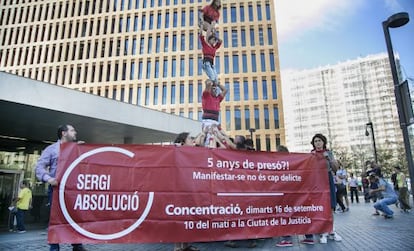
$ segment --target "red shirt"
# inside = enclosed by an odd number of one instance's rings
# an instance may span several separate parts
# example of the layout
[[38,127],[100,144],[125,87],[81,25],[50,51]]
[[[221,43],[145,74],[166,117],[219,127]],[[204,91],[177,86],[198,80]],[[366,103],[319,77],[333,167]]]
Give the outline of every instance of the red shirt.
[[210,5],[206,5],[202,10],[203,16],[205,21],[211,23],[211,21],[213,21],[218,22],[220,15],[220,14],[219,10],[216,9]]
[[205,41],[205,38],[201,33],[199,37],[202,45],[202,51],[204,58],[207,58],[212,60],[213,62],[217,49],[221,46],[222,42],[220,41],[215,44],[215,46],[211,46],[210,44]]
[[209,91],[203,91],[202,98],[202,102],[203,114],[202,118],[205,119],[212,119],[218,121],[219,113],[220,109],[220,105],[221,101],[225,98],[221,95],[216,96],[218,97],[213,96]]

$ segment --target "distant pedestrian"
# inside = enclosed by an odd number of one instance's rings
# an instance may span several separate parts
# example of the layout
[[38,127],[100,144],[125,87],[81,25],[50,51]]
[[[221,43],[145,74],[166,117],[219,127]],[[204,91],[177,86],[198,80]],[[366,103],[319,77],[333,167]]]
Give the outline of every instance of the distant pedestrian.
[[350,172],[349,184],[351,196],[351,203],[355,202],[354,201],[354,196],[357,203],[359,203],[358,190],[358,181],[352,172],[351,174]]
[[[24,180],[20,183],[20,190],[18,194],[18,196],[15,200],[15,208],[14,213],[16,218],[17,226],[17,232],[20,233],[24,233],[26,232],[25,223],[25,216],[28,210],[32,208],[32,193],[29,187],[29,185],[28,181]],[[11,225],[9,229],[13,229],[13,225]]]
[[400,167],[399,166],[395,166],[394,168],[396,172],[396,179],[398,190],[398,199],[400,206],[400,207],[403,212],[408,212],[411,208],[410,204],[409,203],[409,198],[408,185],[407,183],[405,174],[402,172]]

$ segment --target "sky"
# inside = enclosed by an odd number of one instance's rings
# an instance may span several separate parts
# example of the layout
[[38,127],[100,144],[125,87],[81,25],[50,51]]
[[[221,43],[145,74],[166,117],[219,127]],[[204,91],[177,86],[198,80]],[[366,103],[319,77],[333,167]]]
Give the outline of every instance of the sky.
[[399,12],[405,12],[409,13],[410,21],[405,25],[398,28],[390,28],[390,34],[394,52],[399,54],[400,60],[403,70],[403,79],[410,78],[414,81],[414,0],[274,0],[276,16],[280,62],[281,70],[294,69],[312,69],[321,66],[333,65],[337,63],[387,51],[382,24],[390,16]]

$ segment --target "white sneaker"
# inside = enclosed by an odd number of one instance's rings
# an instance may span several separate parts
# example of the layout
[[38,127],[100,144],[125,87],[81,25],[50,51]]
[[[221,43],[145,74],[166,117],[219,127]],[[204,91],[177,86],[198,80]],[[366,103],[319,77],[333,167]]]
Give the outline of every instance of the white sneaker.
[[320,243],[323,244],[327,244],[327,234],[322,234],[320,237]]
[[335,232],[329,234],[329,239],[334,240],[338,242],[342,241],[342,237],[338,234]]

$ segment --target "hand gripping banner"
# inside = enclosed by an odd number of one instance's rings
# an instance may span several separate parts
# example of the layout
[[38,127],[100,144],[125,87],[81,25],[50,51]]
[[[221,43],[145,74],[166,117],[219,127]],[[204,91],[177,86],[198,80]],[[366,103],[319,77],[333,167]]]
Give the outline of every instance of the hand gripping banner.
[[332,230],[332,222],[327,163],[322,155],[307,153],[285,153],[241,151],[184,146],[122,145],[69,144],[63,144],[60,152],[57,175],[59,185],[54,187],[48,241],[52,243],[123,243],[146,242],[190,242],[261,238],[295,234],[304,234],[328,232]]

